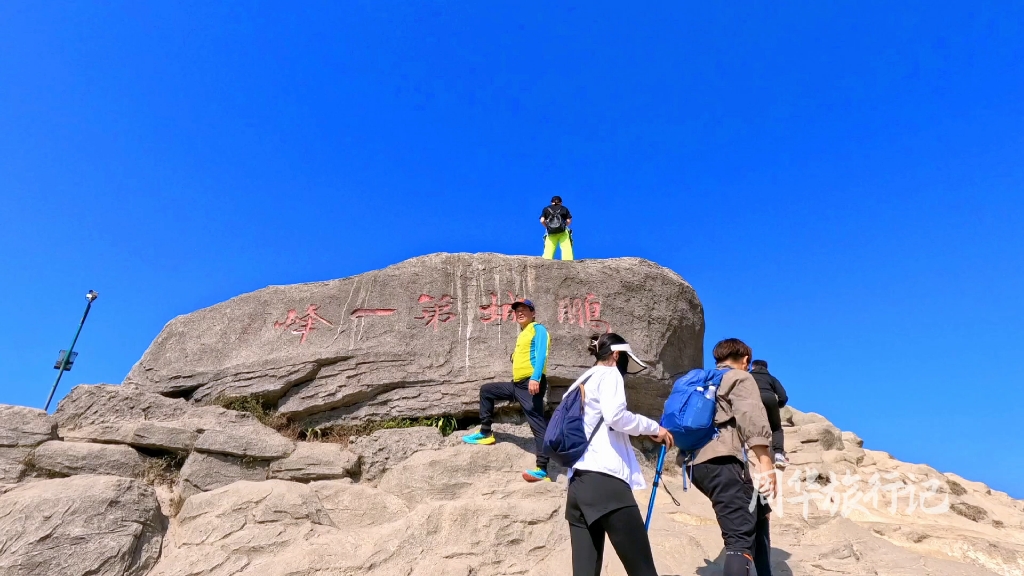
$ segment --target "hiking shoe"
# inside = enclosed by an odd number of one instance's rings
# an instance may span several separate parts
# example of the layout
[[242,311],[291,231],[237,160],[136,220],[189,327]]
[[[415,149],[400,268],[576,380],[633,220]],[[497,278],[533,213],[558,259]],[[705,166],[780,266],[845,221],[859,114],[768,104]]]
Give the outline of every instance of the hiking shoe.
[[491,435],[484,435],[479,432],[469,435],[463,436],[462,439],[465,443],[481,445],[490,445],[495,443],[495,438]]
[[522,478],[528,482],[538,482],[545,481],[550,482],[551,480],[546,471],[540,468],[535,468],[524,472],[523,471]]
[[780,453],[775,453],[774,464],[776,469],[784,470],[788,466],[789,462],[788,458],[784,454]]

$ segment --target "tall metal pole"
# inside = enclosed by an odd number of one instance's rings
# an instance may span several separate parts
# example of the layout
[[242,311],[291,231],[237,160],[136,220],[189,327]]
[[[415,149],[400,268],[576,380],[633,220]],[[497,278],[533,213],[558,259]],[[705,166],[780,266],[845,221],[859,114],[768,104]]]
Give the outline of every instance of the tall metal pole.
[[50,403],[58,386],[60,380],[65,370],[83,326],[89,313],[92,303],[99,295],[95,292],[90,290],[86,297],[88,302],[76,333],[70,347],[62,357],[58,371],[58,375],[49,394],[44,410],[47,411]]

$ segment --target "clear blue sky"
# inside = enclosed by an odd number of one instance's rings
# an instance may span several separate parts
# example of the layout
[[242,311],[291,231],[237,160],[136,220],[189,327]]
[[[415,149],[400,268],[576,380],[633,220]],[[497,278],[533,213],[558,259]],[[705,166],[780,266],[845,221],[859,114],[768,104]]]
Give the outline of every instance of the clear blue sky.
[[695,286],[706,308],[707,350],[721,337],[743,337],[786,385],[797,408],[817,412],[903,460],[928,463],[1024,497],[1023,458],[1017,433],[1024,400],[1024,302],[1024,3],[865,0],[861,2],[585,3],[563,8],[544,3],[338,2],[0,2],[0,261],[6,327],[0,332],[0,402],[42,406],[53,379],[56,353],[69,344],[91,288],[101,293],[78,344],[79,362],[61,383],[58,398],[77,383],[119,382],[165,323],[173,317],[263,286],[343,277],[435,251],[540,254],[539,211],[556,192],[572,210],[579,257],[641,256],[673,268]]

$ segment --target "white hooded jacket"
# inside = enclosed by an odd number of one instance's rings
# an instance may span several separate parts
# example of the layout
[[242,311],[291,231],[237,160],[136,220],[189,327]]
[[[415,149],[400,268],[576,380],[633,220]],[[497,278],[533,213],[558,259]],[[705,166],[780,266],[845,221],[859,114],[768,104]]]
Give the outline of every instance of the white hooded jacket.
[[584,399],[584,425],[586,434],[589,438],[603,415],[603,422],[591,441],[585,453],[569,472],[570,479],[574,470],[587,470],[606,474],[622,479],[634,489],[644,489],[646,485],[640,465],[628,436],[657,435],[661,426],[651,419],[631,412],[627,409],[623,378],[615,366],[594,366],[586,372],[570,387],[569,391],[579,386],[581,381],[590,376],[583,387]]

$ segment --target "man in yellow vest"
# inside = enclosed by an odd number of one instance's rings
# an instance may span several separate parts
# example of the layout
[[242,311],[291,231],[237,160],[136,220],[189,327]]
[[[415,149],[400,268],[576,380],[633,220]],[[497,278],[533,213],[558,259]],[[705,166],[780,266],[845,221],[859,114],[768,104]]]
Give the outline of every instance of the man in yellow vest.
[[491,430],[495,402],[517,400],[522,407],[535,438],[536,458],[536,468],[524,472],[523,477],[527,482],[550,481],[547,472],[548,459],[543,452],[543,444],[547,423],[544,412],[547,383],[545,372],[550,342],[550,337],[546,328],[535,321],[535,307],[529,299],[514,302],[512,309],[521,328],[512,357],[512,382],[489,383],[480,388],[480,412],[481,426],[478,432],[463,437],[463,441],[470,444],[489,445],[496,443]]

